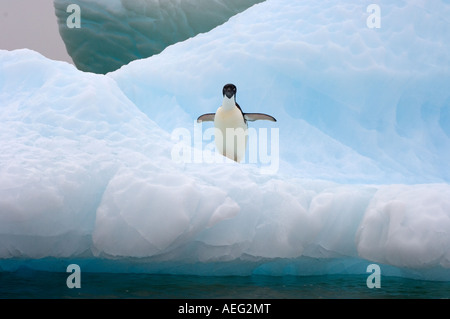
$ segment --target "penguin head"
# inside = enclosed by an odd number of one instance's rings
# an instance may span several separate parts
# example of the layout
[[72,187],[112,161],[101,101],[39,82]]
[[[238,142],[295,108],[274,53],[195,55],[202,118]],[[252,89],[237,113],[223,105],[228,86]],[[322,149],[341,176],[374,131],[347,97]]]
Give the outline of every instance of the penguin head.
[[224,98],[225,96],[229,99],[230,99],[234,96],[235,100],[236,99],[236,95],[237,89],[235,85],[233,84],[226,84],[223,88],[223,94]]

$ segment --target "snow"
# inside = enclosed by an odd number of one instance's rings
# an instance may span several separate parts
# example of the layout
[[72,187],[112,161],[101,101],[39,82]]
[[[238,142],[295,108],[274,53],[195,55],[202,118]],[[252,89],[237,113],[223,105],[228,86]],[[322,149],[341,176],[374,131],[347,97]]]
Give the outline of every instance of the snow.
[[[383,274],[450,281],[450,96],[449,3],[381,1],[381,29],[369,29],[366,24],[368,2],[267,0],[235,16],[217,28],[171,46],[151,58],[134,61],[116,71],[103,75],[82,72],[67,63],[52,61],[30,50],[0,51],[0,269],[14,269],[23,260],[39,269],[53,269],[56,260],[76,261],[84,271],[142,271],[160,273],[215,275],[245,274],[298,275],[329,273],[365,273],[367,265],[379,262]],[[260,152],[265,131],[268,135],[270,162],[258,161],[238,164],[210,154],[212,137],[204,134],[212,124],[194,125],[197,116],[218,109],[223,84],[231,82],[238,86],[237,100],[245,112],[262,112],[276,116],[277,122],[251,122],[253,147]],[[189,157],[174,158],[174,151],[189,151]]]

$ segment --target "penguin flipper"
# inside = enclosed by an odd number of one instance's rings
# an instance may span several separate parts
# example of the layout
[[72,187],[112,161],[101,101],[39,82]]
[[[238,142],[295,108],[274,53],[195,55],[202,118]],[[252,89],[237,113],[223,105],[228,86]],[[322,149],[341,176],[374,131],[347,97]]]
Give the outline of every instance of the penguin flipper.
[[197,122],[199,123],[201,122],[214,121],[215,115],[215,113],[206,113],[208,114],[204,114],[199,117],[198,116]]
[[269,115],[261,113],[244,113],[244,117],[247,121],[266,120],[276,122],[276,119],[273,117]]

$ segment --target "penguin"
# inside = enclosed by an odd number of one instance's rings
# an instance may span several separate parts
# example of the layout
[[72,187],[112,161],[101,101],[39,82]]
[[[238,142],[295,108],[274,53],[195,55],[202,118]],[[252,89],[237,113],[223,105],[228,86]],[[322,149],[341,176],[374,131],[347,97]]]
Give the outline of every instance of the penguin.
[[[217,109],[216,113],[209,113],[199,116],[197,120],[198,123],[202,122],[213,121],[215,128],[215,138],[216,150],[221,154],[239,163],[245,156],[245,152],[247,147],[248,133],[248,121],[265,120],[276,122],[275,118],[269,115],[261,113],[244,113],[239,105],[236,101],[236,97],[237,89],[235,85],[230,83],[224,86],[222,92],[223,98],[222,105]],[[227,142],[227,129],[233,129],[231,132],[234,135],[230,135],[230,130],[229,131],[228,135],[234,139]]]

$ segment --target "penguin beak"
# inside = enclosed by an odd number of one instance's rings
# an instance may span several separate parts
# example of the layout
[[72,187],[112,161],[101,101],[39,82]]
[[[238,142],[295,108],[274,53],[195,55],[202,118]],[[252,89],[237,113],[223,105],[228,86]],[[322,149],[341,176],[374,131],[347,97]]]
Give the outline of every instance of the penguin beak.
[[227,98],[231,99],[232,98],[234,94],[232,90],[227,90],[226,89],[225,94],[227,97]]

